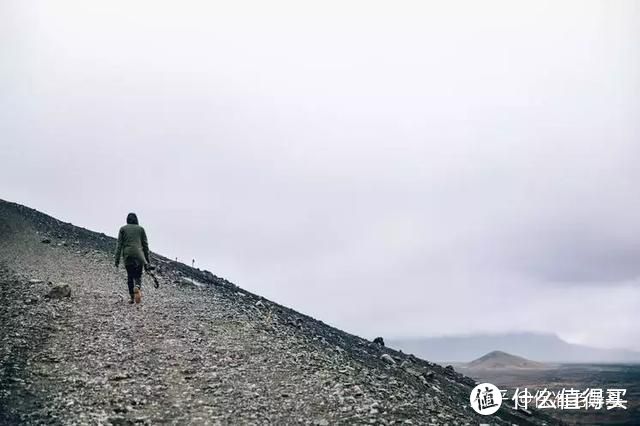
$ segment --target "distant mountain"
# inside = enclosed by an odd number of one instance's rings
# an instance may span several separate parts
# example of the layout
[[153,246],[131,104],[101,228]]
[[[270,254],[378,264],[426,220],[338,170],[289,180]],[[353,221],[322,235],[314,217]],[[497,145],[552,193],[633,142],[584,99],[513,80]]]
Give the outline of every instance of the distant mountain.
[[621,349],[603,349],[569,343],[552,334],[525,333],[485,334],[472,335],[401,339],[387,339],[387,345],[424,358],[445,362],[468,362],[480,357],[484,354],[497,350],[515,354],[541,362],[584,363],[640,363],[640,352]]
[[514,355],[501,351],[493,351],[466,364],[465,368],[474,370],[481,369],[537,369],[546,368],[545,364]]

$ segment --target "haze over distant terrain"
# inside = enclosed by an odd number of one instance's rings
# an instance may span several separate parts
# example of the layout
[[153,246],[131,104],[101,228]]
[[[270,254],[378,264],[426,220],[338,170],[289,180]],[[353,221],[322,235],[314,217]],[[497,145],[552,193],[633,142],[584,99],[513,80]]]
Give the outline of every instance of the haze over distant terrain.
[[426,338],[398,339],[399,340],[388,339],[388,344],[393,347],[418,356],[445,362],[469,362],[490,352],[502,351],[538,362],[595,363],[640,363],[640,352],[620,349],[604,349],[568,343],[557,336],[552,334],[518,333],[491,334],[483,334]]
[[30,2],[9,0],[0,4],[0,198],[29,206],[81,226],[114,236],[129,211],[136,211],[147,230],[152,249],[230,279],[243,287],[354,333],[371,338],[530,331],[555,333],[569,342],[608,348],[628,346],[640,351],[640,177],[640,3],[636,1],[430,1],[217,2],[111,1],[98,4],[80,1]]

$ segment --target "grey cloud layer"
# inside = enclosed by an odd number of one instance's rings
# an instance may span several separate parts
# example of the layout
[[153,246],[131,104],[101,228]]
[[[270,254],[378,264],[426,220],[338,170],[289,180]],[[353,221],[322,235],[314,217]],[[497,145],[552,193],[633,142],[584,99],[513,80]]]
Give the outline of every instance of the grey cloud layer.
[[76,1],[34,5],[8,2],[0,18],[0,66],[1,197],[36,207],[72,222],[113,234],[128,211],[136,210],[147,227],[154,250],[212,270],[250,289],[363,335],[421,335],[518,330],[556,332],[572,341],[605,346],[621,346],[640,341],[637,328],[640,299],[639,137],[640,14],[636,2],[483,2],[398,2],[324,2],[322,7],[282,2],[272,4],[189,2],[179,8],[163,1],[136,5],[115,1],[98,10]]

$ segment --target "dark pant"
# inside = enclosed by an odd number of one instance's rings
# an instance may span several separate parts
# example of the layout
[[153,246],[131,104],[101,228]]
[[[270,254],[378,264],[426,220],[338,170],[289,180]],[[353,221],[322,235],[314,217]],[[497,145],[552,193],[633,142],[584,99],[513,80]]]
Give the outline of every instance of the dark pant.
[[140,288],[142,283],[142,274],[143,266],[141,262],[137,259],[125,259],[125,266],[127,273],[127,282],[130,295],[133,297],[134,293],[134,286]]

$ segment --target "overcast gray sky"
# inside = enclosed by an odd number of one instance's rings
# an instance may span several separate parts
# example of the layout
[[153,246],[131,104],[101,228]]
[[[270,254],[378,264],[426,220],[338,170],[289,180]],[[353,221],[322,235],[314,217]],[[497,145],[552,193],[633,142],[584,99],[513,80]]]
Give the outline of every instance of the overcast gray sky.
[[640,1],[255,1],[184,1],[5,1],[0,1],[0,198],[25,204],[81,226],[114,235],[129,211],[136,211],[148,232],[153,250],[209,270],[245,288],[362,336],[412,336],[511,331],[555,332],[569,341],[607,347],[640,347],[640,120]]

